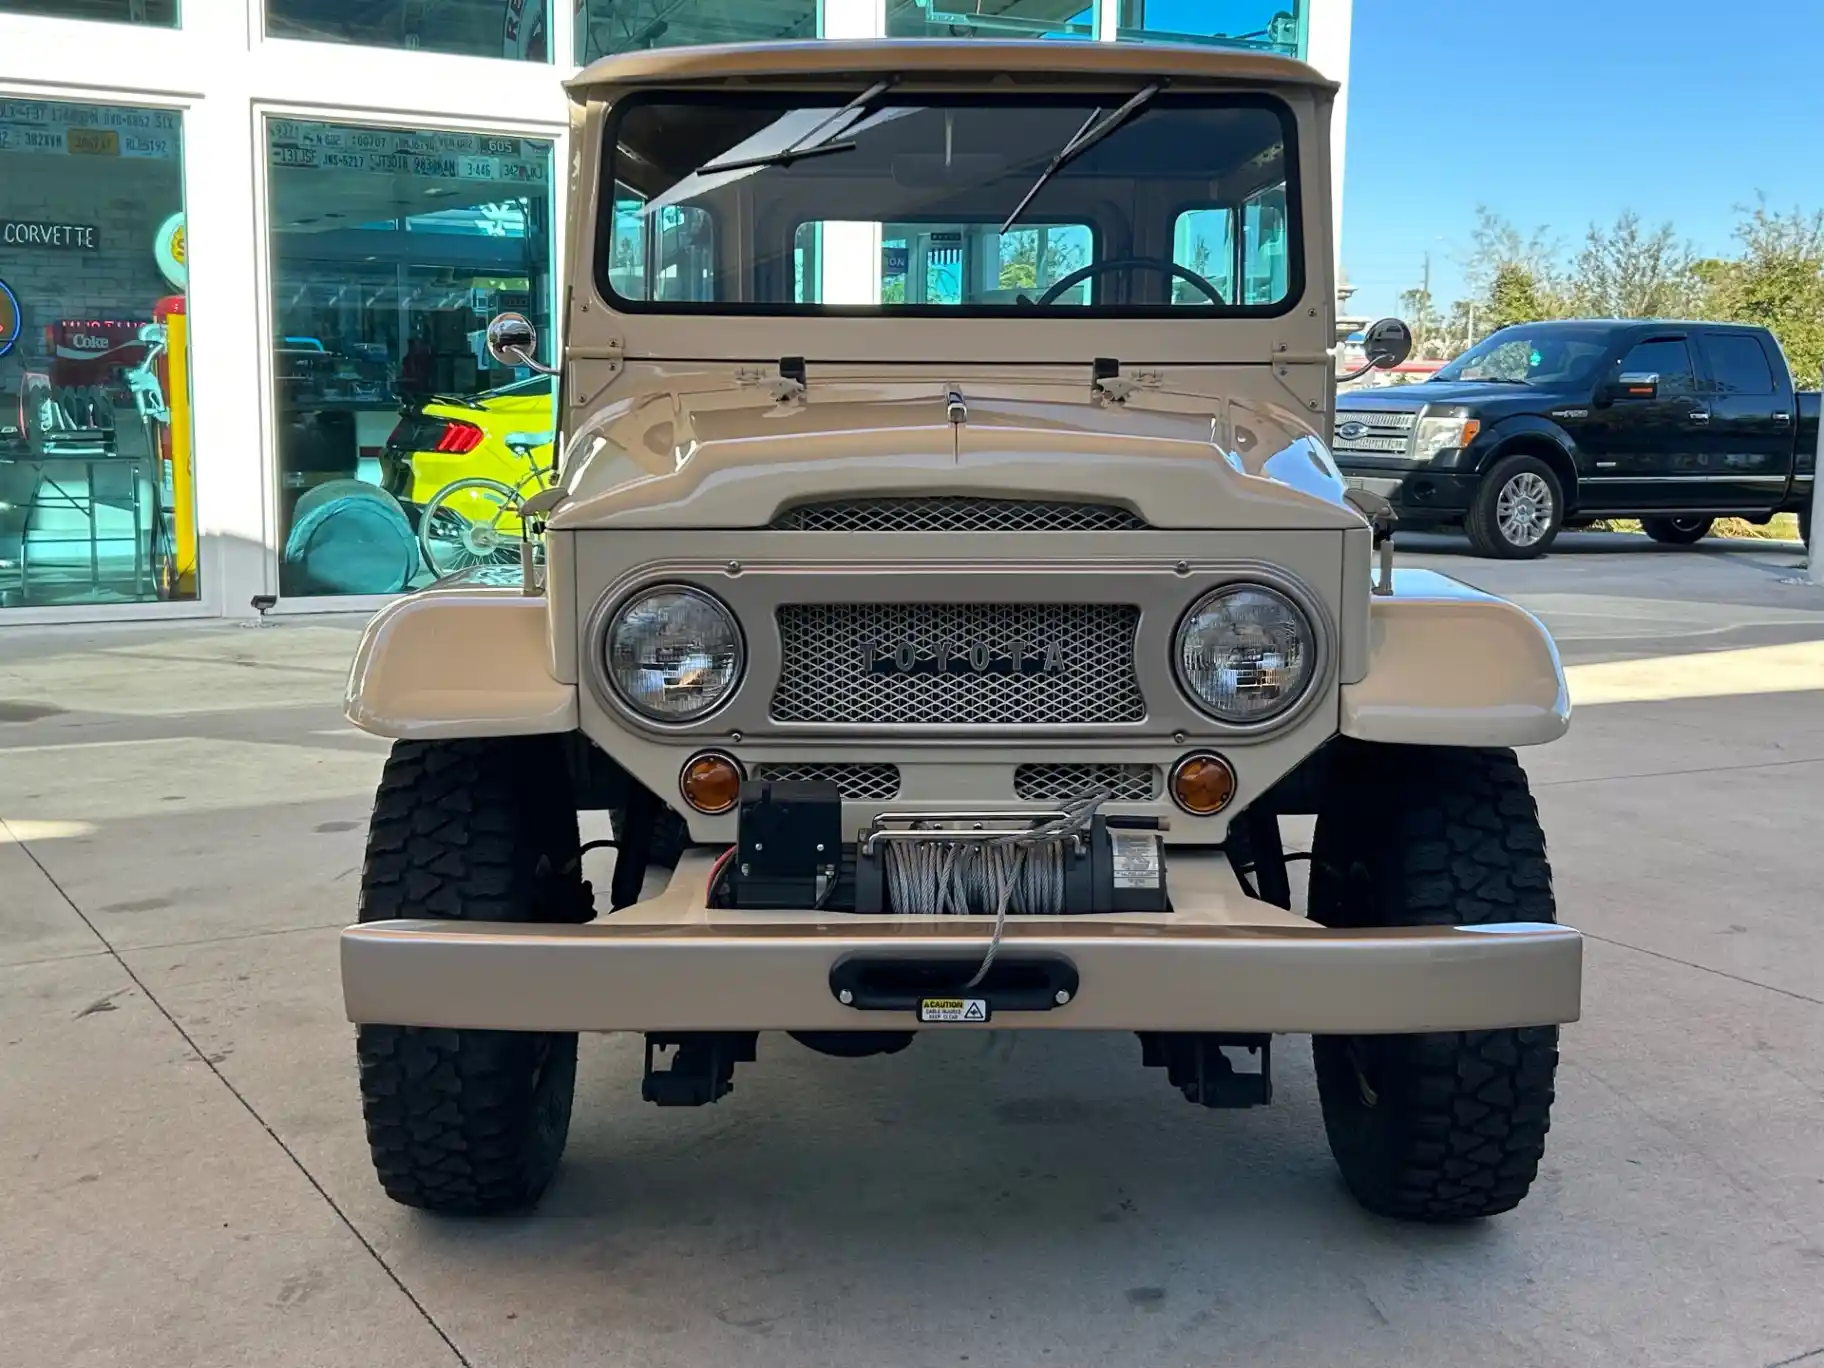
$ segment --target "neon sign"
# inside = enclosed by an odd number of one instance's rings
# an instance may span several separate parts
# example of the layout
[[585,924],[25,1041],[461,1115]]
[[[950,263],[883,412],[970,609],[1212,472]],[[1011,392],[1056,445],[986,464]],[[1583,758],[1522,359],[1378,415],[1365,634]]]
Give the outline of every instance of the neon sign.
[[21,310],[16,297],[4,280],[0,280],[0,357],[4,357],[15,345],[20,335],[22,325]]

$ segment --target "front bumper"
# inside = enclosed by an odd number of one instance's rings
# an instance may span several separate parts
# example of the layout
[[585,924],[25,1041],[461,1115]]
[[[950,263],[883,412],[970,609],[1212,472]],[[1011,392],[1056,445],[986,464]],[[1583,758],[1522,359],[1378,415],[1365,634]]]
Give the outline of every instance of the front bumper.
[[[348,927],[341,936],[341,960],[346,1012],[352,1022],[537,1031],[852,1031],[914,1028],[914,1012],[861,1011],[837,1001],[830,970],[842,960],[972,961],[984,952],[992,918],[869,918],[817,912],[744,912],[709,909],[702,898],[710,861],[694,853],[685,858],[664,893],[585,926],[392,920]],[[1221,856],[1173,852],[1170,870],[1174,911],[1166,916],[1010,918],[998,958],[1059,957],[1075,969],[1080,985],[1069,1003],[1047,1010],[995,1012],[994,1028],[1344,1034],[1465,1030],[1563,1023],[1579,1016],[1582,942],[1576,930],[1549,924],[1362,930],[1331,930],[1245,896]]]
[[1471,507],[1478,485],[1478,478],[1472,474],[1436,467],[1429,462],[1401,466],[1353,464],[1339,457],[1338,465],[1347,485],[1387,499],[1401,519],[1412,523],[1460,519]]

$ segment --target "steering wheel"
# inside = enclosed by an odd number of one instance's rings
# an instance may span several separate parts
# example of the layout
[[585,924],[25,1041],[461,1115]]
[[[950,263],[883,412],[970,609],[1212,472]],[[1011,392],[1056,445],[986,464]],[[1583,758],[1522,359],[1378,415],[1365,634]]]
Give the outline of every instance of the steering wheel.
[[1196,272],[1169,259],[1141,257],[1121,257],[1092,262],[1069,273],[1052,284],[1035,303],[1040,306],[1053,304],[1062,294],[1083,281],[1099,275],[1116,271],[1146,269],[1184,280],[1206,296],[1212,304],[1222,305],[1227,303],[1214,284]]

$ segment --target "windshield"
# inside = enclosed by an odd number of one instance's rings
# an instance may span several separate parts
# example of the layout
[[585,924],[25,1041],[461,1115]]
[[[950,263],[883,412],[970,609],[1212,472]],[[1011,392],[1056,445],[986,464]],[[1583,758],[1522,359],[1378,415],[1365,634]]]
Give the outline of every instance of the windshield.
[[1302,291],[1294,123],[1285,105],[1261,96],[1185,96],[1128,90],[1097,96],[914,96],[860,86],[824,97],[726,92],[635,96],[610,113],[603,182],[613,186],[613,204],[597,227],[597,279],[607,299],[628,310],[728,313],[990,313],[1054,308],[1066,316],[1143,314],[1189,310],[1230,316],[1283,313]]
[[1605,341],[1561,328],[1524,326],[1499,330],[1434,373],[1431,381],[1502,381],[1528,384],[1582,381],[1596,369],[1606,352]]

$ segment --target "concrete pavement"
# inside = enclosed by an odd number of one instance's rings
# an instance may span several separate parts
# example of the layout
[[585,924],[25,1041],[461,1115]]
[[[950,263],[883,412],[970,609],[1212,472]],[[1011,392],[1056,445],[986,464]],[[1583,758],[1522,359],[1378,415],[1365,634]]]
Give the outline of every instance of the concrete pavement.
[[795,1365],[1357,1364],[1624,1365],[1763,1368],[1824,1359],[1824,961],[1815,830],[1824,791],[1824,592],[1787,584],[1798,557],[1765,543],[1672,552],[1633,538],[1571,536],[1550,560],[1518,567],[1464,559],[1446,538],[1409,538],[1402,552],[1532,605],[1553,626],[1584,701],[1567,741],[1524,755],[1545,815],[1564,918],[1589,932],[1585,1021],[1568,1029],[1546,1172],[1520,1211],[1474,1228],[1434,1230],[1381,1223],[1350,1204],[1328,1158],[1303,1041],[1282,1042],[1271,1109],[1203,1114],[1140,1065],[1132,1038],[949,1035],[884,1060],[838,1062],[768,1037],[724,1103],[663,1113],[637,1101],[637,1041],[586,1038],[567,1167],[536,1215],[502,1222],[438,1221],[387,1203],[368,1169],[334,964],[335,930],[352,918],[365,815],[385,746],[345,727],[336,705],[358,623],[341,619],[0,633],[0,1360],[35,1365]]

